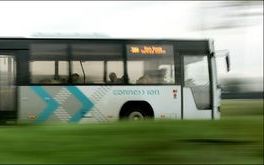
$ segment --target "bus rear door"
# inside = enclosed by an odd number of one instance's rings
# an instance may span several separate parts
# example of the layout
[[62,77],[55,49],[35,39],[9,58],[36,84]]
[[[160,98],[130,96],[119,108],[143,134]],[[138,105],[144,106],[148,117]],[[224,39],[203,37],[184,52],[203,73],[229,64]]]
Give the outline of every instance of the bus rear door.
[[1,51],[0,49],[0,121],[5,121],[16,118],[17,106],[17,96],[16,77],[16,65],[15,52],[5,51]]

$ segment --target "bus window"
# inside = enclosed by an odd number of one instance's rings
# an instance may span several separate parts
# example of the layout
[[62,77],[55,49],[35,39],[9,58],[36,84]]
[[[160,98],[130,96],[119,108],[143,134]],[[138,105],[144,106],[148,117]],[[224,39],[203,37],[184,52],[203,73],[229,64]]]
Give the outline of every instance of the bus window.
[[169,84],[173,84],[175,80],[175,66],[172,64],[168,65],[161,65],[159,66],[159,70],[165,70],[166,72],[164,74],[164,82],[168,83]]
[[175,83],[174,74],[174,65],[165,63],[165,66],[163,63],[159,64],[160,61],[128,61],[128,73],[129,79],[131,84],[173,84]]
[[173,46],[169,45],[127,45],[127,55],[128,57],[127,66],[129,81],[130,84],[175,84],[175,72],[174,61]]
[[67,83],[68,81],[68,62],[66,61],[31,61],[31,67],[30,65],[31,73],[31,83],[38,84],[60,84]]
[[98,60],[104,60],[111,59],[122,58],[122,44],[103,43],[87,43],[83,44],[73,44],[71,45],[73,57],[75,59],[80,59],[85,60],[85,59],[89,60],[93,59],[93,60],[97,59]]
[[77,84],[104,84],[110,81],[109,74],[113,72],[116,76],[121,78],[124,72],[123,69],[123,50],[122,44],[108,43],[85,43],[81,44],[71,44],[72,54],[72,69],[71,73],[75,75],[75,77],[79,76],[80,80],[76,82],[72,81],[72,83]]
[[191,56],[187,55],[189,56],[184,56],[184,83],[185,87],[190,87],[193,93],[195,102],[198,109],[209,109],[210,107],[210,84],[209,77],[208,60],[207,56]]
[[129,83],[134,84],[136,84],[138,79],[144,75],[144,62],[142,61],[128,61],[127,64],[128,71]]
[[68,77],[69,69],[68,71],[67,52],[67,45],[65,44],[47,44],[43,43],[45,44],[31,44],[30,49],[30,65],[31,79],[31,83],[36,84],[64,84],[68,82]]
[[65,44],[31,44],[30,50],[31,56],[31,60],[67,60],[67,45]]
[[75,78],[72,78],[72,83],[75,84],[100,84],[104,83],[104,62],[102,61],[72,61],[72,74],[71,76]]
[[124,65],[123,61],[107,61],[107,83],[110,84],[123,84],[124,82]]

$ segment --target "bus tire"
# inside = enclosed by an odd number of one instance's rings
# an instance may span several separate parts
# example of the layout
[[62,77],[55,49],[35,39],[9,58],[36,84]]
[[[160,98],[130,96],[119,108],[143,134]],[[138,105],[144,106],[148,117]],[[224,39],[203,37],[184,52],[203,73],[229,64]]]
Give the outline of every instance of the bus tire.
[[150,119],[154,118],[154,113],[152,108],[149,103],[148,103],[144,101],[132,101],[124,104],[121,110],[119,115],[120,117],[120,119],[131,120],[141,120]]

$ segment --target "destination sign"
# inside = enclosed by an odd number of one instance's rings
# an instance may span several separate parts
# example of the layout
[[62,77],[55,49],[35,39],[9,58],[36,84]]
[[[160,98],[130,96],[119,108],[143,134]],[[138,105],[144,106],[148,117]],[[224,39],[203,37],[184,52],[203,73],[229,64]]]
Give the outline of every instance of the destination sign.
[[162,47],[152,46],[144,46],[143,48],[137,47],[130,47],[129,53],[130,52],[132,54],[142,54],[151,55],[153,54],[162,55],[166,54],[166,50]]
[[133,56],[165,56],[172,53],[173,51],[171,50],[173,50],[172,46],[166,45],[127,45],[127,51],[128,55]]

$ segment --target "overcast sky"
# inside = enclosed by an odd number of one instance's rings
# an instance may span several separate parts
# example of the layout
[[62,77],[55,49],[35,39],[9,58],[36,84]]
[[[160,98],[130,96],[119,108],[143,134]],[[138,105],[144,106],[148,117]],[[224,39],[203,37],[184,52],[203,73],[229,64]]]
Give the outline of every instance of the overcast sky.
[[63,33],[72,34],[77,33],[81,34],[100,33],[107,35],[114,38],[214,38],[216,49],[230,49],[231,57],[232,71],[228,74],[231,76],[263,77],[263,14],[260,23],[249,27],[244,27],[227,30],[195,31],[193,27],[197,25],[196,23],[203,19],[196,11],[201,2],[195,1],[189,1],[185,2],[177,1],[158,2],[144,1],[111,2],[104,1],[94,2],[84,1],[72,2],[68,1],[64,2],[53,2],[49,1],[37,2],[30,1],[26,2],[4,2],[0,1],[0,36],[18,36],[29,37],[37,33]]

